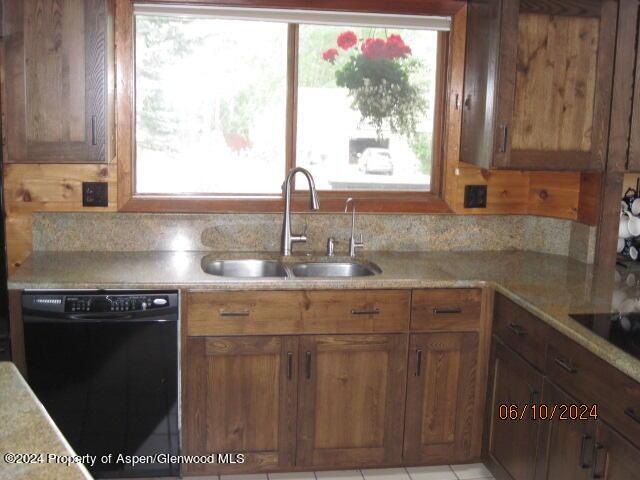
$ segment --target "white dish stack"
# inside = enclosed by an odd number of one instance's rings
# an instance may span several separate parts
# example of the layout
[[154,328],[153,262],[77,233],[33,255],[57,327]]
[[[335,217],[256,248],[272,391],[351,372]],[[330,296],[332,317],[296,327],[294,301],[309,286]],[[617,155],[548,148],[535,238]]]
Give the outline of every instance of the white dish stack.
[[631,260],[636,261],[640,255],[640,197],[637,190],[632,189],[628,189],[621,202],[617,249],[617,253]]

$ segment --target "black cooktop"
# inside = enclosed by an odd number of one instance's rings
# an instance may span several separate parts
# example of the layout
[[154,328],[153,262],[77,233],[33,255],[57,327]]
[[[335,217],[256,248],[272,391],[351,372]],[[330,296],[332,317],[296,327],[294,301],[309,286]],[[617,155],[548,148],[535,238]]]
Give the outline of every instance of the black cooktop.
[[640,313],[630,313],[626,314],[616,313],[605,313],[603,314],[574,314],[569,316],[572,318],[626,352],[636,357],[640,358]]

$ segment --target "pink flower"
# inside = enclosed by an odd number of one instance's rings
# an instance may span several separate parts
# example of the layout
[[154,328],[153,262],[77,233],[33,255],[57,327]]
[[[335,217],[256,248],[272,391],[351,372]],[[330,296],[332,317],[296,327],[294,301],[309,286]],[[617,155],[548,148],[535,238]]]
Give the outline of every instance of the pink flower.
[[338,55],[338,51],[334,48],[330,48],[322,54],[322,56],[323,60],[327,61],[333,64],[335,60]]
[[358,40],[356,34],[352,31],[346,31],[342,33],[337,37],[337,45],[344,50],[347,50],[356,45]]

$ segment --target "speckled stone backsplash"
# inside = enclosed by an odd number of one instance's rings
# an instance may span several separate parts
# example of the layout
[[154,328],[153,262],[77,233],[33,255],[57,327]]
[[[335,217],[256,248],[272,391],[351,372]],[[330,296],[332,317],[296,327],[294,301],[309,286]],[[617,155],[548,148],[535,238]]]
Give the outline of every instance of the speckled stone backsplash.
[[[35,213],[33,225],[33,251],[171,251],[175,250],[260,251],[279,251],[282,214],[149,214],[119,213]],[[595,247],[595,228],[567,220],[519,215],[461,216],[453,215],[371,215],[363,214],[356,217],[356,232],[364,235],[365,250],[380,251],[478,251],[525,250],[569,256],[592,264]],[[336,252],[347,250],[351,217],[347,214],[295,214],[292,223],[295,234],[306,230],[308,243],[294,245],[294,251],[324,251],[328,236],[334,236],[338,241]]]

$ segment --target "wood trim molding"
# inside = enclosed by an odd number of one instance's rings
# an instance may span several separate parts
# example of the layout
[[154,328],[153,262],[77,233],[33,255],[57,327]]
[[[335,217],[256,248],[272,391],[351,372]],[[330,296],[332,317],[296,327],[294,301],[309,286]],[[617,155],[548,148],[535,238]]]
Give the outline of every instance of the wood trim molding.
[[[234,213],[279,212],[283,211],[283,199],[281,195],[224,197],[189,195],[180,196],[142,195],[135,194],[134,148],[135,144],[135,118],[134,17],[132,0],[116,0],[115,14],[116,68],[117,99],[116,104],[116,147],[118,167],[118,211],[137,212],[173,212],[177,213],[214,212]],[[452,209],[438,196],[440,183],[436,177],[434,192],[320,192],[321,212],[342,212],[347,196],[359,200],[358,208],[359,212],[400,213],[404,212],[427,213],[450,213]],[[364,7],[383,13],[418,13],[426,15],[447,15],[465,5],[462,1],[426,1],[408,0],[390,5],[385,2],[373,2],[362,0],[350,0],[346,2],[322,1],[303,2],[294,0],[252,1],[224,1],[202,0],[189,3],[228,6],[323,9],[328,10],[370,11]],[[287,140],[295,139],[295,80],[297,71],[289,67],[287,109]],[[293,200],[294,209],[306,210],[306,192],[295,192]],[[448,64],[447,41],[443,39],[438,61],[446,69]],[[295,154],[292,147],[287,147],[286,169],[293,165]],[[442,120],[437,120],[434,126],[435,138],[440,142],[442,137]],[[289,31],[289,45],[296,41],[297,29],[292,26]],[[446,77],[444,72],[438,79],[444,92]],[[444,97],[437,101],[438,111],[443,111]],[[290,52],[288,61],[290,67],[294,66],[295,61]],[[440,154],[434,154],[434,165],[437,169]],[[144,3],[167,3],[163,2],[148,1]]]

